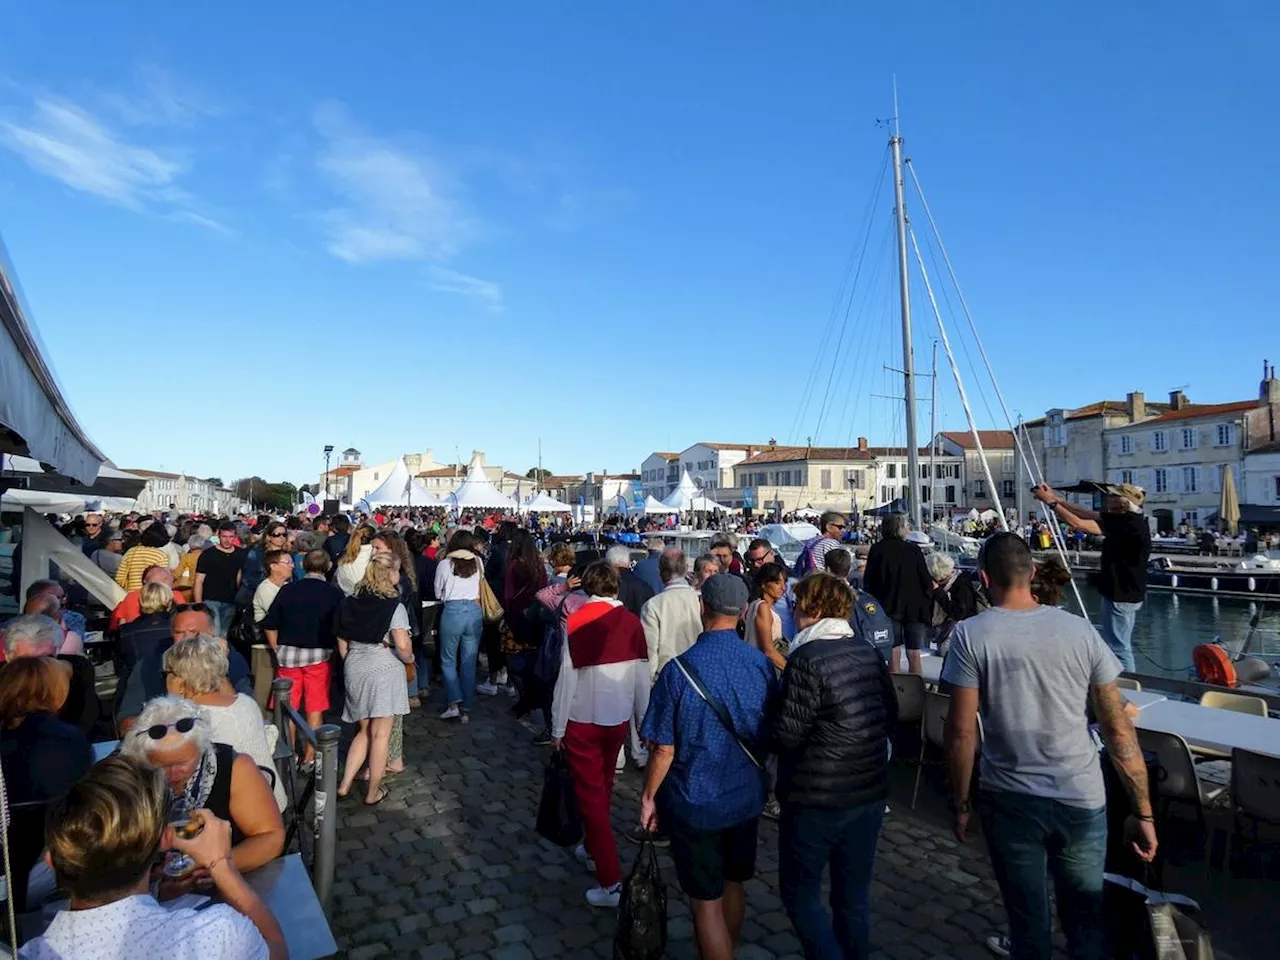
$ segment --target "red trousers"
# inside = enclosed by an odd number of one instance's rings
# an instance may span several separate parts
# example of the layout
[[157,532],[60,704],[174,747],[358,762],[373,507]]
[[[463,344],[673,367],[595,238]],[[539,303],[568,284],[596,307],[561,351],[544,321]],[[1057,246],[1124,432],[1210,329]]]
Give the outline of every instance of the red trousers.
[[616,841],[611,824],[610,807],[616,759],[627,736],[628,723],[608,727],[569,720],[562,746],[572,775],[584,832],[584,846],[596,864],[596,878],[601,887],[610,887],[622,880]]

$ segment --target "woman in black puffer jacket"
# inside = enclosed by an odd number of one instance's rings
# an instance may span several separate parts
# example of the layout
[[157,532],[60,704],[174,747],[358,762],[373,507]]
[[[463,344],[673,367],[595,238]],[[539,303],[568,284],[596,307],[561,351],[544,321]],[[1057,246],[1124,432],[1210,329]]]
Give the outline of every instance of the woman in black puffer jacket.
[[[827,573],[808,576],[795,587],[795,616],[799,632],[792,642],[783,679],[783,695],[773,736],[779,760],[776,794],[781,806],[779,829],[780,891],[807,957],[869,956],[870,881],[888,790],[889,738],[898,716],[897,700],[886,663],[871,643],[855,638],[848,620],[853,596],[847,585]],[[829,916],[821,898],[822,875],[831,864],[833,916]]]

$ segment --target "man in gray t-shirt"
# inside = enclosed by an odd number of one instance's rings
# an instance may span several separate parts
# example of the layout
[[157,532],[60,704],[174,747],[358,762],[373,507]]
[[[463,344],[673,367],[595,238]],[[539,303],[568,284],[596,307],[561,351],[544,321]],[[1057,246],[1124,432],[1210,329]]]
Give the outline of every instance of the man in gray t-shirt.
[[1061,922],[1072,958],[1104,958],[1101,916],[1104,860],[1107,840],[1106,798],[1097,750],[1087,729],[1086,708],[1090,697],[1112,761],[1128,793],[1132,812],[1125,827],[1138,857],[1150,861],[1157,846],[1144,759],[1115,681],[1121,666],[1086,620],[1037,603],[1029,590],[1035,566],[1025,541],[1007,532],[990,538],[982,548],[982,577],[994,604],[989,611],[958,624],[940,678],[953,689],[946,733],[957,839],[967,841],[971,814],[970,791],[980,715],[983,735],[978,811],[1009,919],[1012,958],[1041,958],[1052,954],[1048,882],[1052,874]]
[[983,736],[980,773],[981,789],[1006,791],[1048,798],[1073,806],[1093,809],[1106,806],[1098,750],[1088,730],[1085,708],[1090,687],[1111,684],[1120,673],[1120,664],[1087,620],[1053,607],[1037,606],[1029,610],[1012,610],[996,607],[956,625],[941,678],[955,687],[978,689]]

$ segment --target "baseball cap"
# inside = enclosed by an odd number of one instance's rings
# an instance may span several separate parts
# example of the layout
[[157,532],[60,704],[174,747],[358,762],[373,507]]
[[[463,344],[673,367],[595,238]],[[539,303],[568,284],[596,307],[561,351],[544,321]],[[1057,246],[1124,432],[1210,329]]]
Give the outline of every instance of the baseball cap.
[[742,615],[748,604],[748,593],[747,586],[741,578],[731,574],[721,573],[711,577],[701,586],[701,597],[708,610],[723,615]]

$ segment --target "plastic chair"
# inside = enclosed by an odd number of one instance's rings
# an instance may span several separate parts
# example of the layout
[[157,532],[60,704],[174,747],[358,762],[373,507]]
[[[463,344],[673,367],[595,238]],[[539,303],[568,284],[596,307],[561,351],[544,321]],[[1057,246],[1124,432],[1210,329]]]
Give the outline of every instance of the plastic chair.
[[1204,693],[1201,697],[1199,702],[1201,706],[1232,711],[1259,716],[1265,718],[1269,716],[1267,702],[1260,697],[1211,690]]
[[1232,773],[1233,829],[1228,833],[1224,869],[1229,868],[1233,839],[1239,831],[1241,818],[1248,818],[1252,823],[1253,842],[1259,842],[1259,823],[1264,822],[1280,828],[1280,758],[1237,748],[1232,751]]
[[1115,680],[1116,688],[1137,691],[1142,691],[1142,686],[1139,681],[1121,676]]
[[1169,806],[1176,802],[1191,806],[1196,814],[1197,823],[1205,833],[1204,859],[1206,872],[1209,865],[1213,834],[1208,822],[1208,813],[1219,808],[1227,792],[1225,787],[1208,783],[1199,779],[1189,746],[1184,738],[1176,734],[1137,729],[1139,744],[1142,750],[1155,756],[1160,773],[1155,786],[1161,811],[1157,821],[1162,822],[1167,818]]
[[892,679],[898,702],[899,714],[898,718],[900,723],[911,723],[920,721],[924,711],[926,693],[923,678],[912,674],[893,674]]

